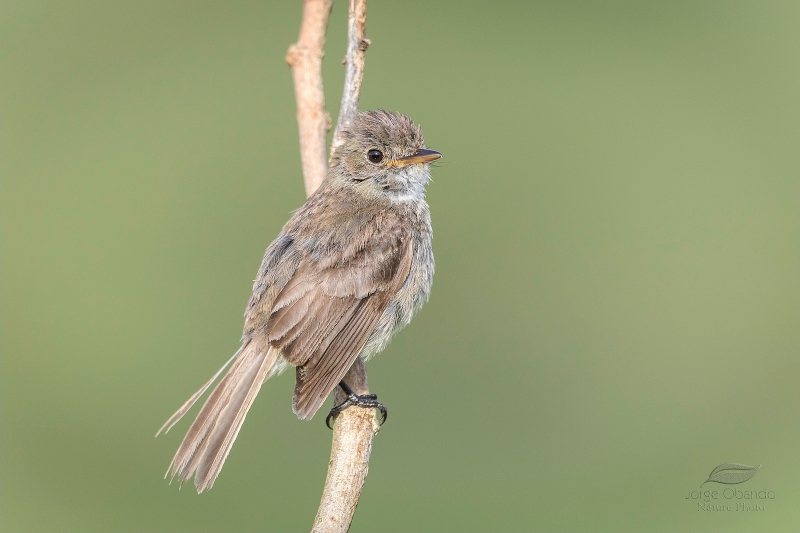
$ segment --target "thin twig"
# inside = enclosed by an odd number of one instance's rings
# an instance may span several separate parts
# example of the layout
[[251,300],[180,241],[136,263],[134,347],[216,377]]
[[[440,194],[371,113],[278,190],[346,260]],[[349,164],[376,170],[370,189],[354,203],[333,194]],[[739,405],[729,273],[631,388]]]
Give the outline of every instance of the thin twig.
[[299,129],[301,160],[306,192],[309,196],[317,189],[324,179],[327,171],[326,143],[327,132],[330,128],[330,117],[325,108],[321,69],[326,28],[332,4],[332,0],[304,0],[303,17],[298,42],[290,47],[286,57],[287,63],[292,67],[297,105],[297,117]]
[[[332,0],[304,0],[303,19],[298,43],[291,47],[287,55],[287,62],[292,66],[296,93],[302,165],[307,195],[311,195],[321,183],[327,171],[325,138],[331,119],[325,110],[321,68],[326,27]],[[349,408],[340,413],[335,420],[329,469],[319,508],[311,533],[344,533],[349,529],[367,473],[373,440],[379,429],[376,412],[372,409],[359,409]],[[349,6],[347,55],[345,61],[347,68],[340,112],[330,153],[342,143],[342,130],[352,123],[358,111],[360,89],[363,77],[366,50],[371,42],[365,38],[366,12],[366,0],[350,0]],[[356,394],[367,394],[369,390],[364,362],[359,358],[345,376],[345,380]],[[338,386],[333,397],[337,405],[347,399]]]
[[349,5],[348,32],[348,42],[347,53],[343,62],[346,66],[346,71],[340,111],[331,147],[331,153],[343,143],[342,131],[351,125],[358,111],[359,100],[364,71],[365,59],[365,53],[371,43],[369,39],[365,39],[366,19],[366,0],[350,0]]

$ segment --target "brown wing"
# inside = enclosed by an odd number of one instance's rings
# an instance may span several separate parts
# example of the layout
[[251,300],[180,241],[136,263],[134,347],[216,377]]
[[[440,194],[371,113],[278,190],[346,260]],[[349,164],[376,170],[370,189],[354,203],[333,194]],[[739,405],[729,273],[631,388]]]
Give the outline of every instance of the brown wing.
[[295,413],[302,419],[310,419],[350,368],[394,295],[406,279],[411,265],[412,241],[399,232],[390,238],[377,239],[358,250],[345,260],[336,262],[326,261],[324,266],[310,257],[303,260],[295,273],[276,299],[267,326],[270,345],[279,350],[290,363],[297,366],[297,379],[293,404]]

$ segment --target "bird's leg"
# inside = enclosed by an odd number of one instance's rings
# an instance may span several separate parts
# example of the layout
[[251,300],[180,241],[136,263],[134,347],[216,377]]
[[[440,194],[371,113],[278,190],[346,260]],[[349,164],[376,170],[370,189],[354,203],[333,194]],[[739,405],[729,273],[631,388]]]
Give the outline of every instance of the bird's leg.
[[383,425],[387,418],[387,408],[377,401],[377,394],[356,395],[343,379],[339,385],[347,395],[347,399],[339,405],[332,408],[329,413],[326,419],[326,425],[332,430],[331,422],[338,414],[348,407],[353,405],[366,408],[374,408],[380,410],[382,417],[379,425]]

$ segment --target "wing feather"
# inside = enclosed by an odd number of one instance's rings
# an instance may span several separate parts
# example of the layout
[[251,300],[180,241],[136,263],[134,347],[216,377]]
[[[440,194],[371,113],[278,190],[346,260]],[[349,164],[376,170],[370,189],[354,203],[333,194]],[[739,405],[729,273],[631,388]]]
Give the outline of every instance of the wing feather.
[[[292,280],[286,285],[289,293],[278,295],[278,302],[292,302],[273,311],[268,327],[271,345],[282,353],[287,360],[298,367],[295,394],[293,403],[295,412],[301,419],[310,419],[353,364],[392,298],[407,277],[411,265],[412,242],[399,233],[394,240],[379,242],[371,249],[367,244],[347,266],[336,265],[313,272],[313,266],[304,263],[297,271],[305,280],[296,282]],[[295,307],[308,311],[304,314],[295,311]],[[299,289],[304,293],[294,298]]]

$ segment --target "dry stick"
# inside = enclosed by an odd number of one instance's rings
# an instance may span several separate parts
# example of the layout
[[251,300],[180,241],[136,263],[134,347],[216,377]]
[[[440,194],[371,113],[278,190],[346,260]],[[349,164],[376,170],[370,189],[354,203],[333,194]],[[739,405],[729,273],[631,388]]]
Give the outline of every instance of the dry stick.
[[[368,472],[373,440],[380,427],[374,409],[367,409],[350,407],[337,416],[334,425],[332,446],[327,478],[320,504],[312,529],[312,533],[344,533],[348,531],[359,500],[363,485]],[[363,360],[358,358],[344,379],[358,395],[368,393],[367,377]],[[338,405],[347,398],[338,386],[335,395],[335,401]]]
[[366,0],[350,0],[349,7],[348,30],[348,44],[346,56],[343,61],[346,66],[345,80],[339,116],[331,147],[331,153],[343,143],[342,131],[351,125],[358,111],[361,84],[363,79],[365,60],[365,53],[372,41],[365,38],[366,20]]
[[[298,43],[291,47],[286,59],[293,70],[298,111],[302,167],[307,195],[313,194],[326,175],[325,136],[331,119],[324,108],[324,97],[321,69],[325,31],[331,7],[331,0],[304,0],[303,19]],[[320,505],[311,533],[346,532],[350,526],[368,470],[368,466],[373,440],[379,429],[376,412],[372,409],[358,409],[348,408],[337,416],[334,426],[332,447],[328,473]],[[347,68],[341,108],[331,152],[342,143],[342,129],[351,124],[357,112],[365,59],[365,52],[370,43],[364,36],[366,20],[366,0],[350,0],[348,26],[348,46],[345,61]],[[344,378],[356,394],[365,394],[369,392],[364,362],[359,358]],[[333,399],[337,405],[347,399],[338,386]]]
[[327,169],[326,146],[326,136],[330,126],[330,117],[325,109],[321,69],[326,28],[332,4],[332,0],[304,0],[303,17],[298,42],[290,47],[285,60],[292,68],[296,96],[302,168],[307,196],[311,195],[319,186],[325,177]]

